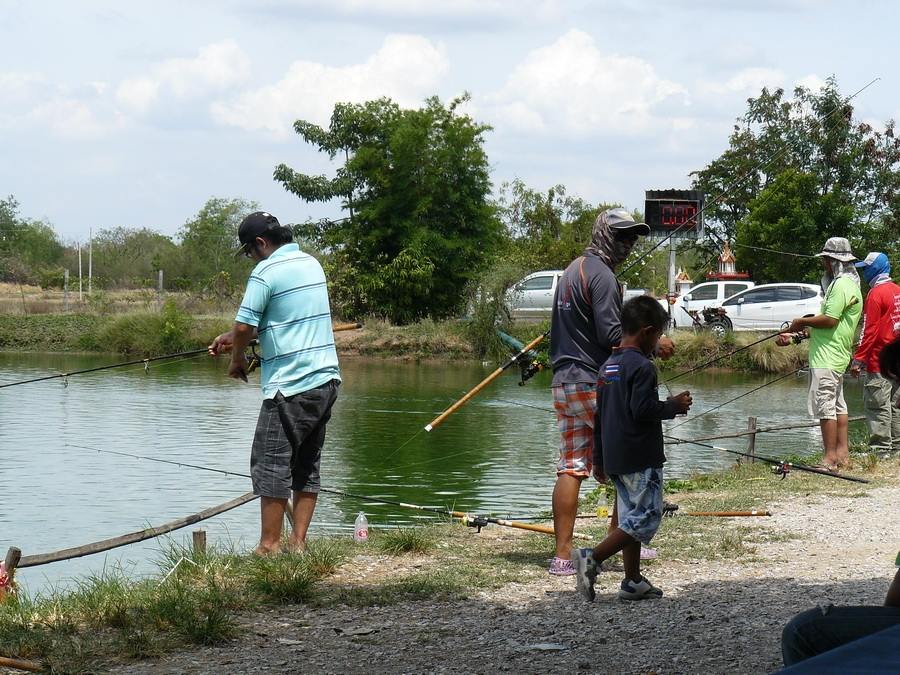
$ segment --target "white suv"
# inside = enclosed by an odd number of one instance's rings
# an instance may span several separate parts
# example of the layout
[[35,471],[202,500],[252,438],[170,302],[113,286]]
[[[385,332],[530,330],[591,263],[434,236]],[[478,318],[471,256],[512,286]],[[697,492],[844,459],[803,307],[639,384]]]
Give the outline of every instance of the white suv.
[[719,304],[726,312],[724,319],[727,323],[727,327],[737,331],[744,330],[777,331],[795,318],[818,314],[824,297],[821,288],[817,285],[801,283],[775,283],[760,285],[732,296]]

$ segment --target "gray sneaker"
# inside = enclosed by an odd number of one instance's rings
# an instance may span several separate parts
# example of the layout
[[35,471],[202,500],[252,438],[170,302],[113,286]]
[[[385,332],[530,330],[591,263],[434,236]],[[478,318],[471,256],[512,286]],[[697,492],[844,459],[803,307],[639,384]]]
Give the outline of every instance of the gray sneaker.
[[631,600],[656,599],[663,597],[663,592],[651,584],[646,578],[642,576],[640,581],[636,583],[626,578],[621,583],[620,589],[617,596],[622,599]]
[[577,592],[586,600],[589,602],[593,601],[595,597],[594,585],[598,572],[598,567],[596,562],[592,556],[593,548],[580,548],[578,549],[573,549],[571,559],[575,569],[576,587]]

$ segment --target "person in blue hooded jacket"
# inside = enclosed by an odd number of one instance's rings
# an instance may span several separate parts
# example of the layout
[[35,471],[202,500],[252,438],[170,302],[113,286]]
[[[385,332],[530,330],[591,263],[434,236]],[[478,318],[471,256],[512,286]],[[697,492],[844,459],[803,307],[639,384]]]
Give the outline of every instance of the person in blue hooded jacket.
[[880,372],[879,357],[884,347],[900,334],[900,287],[892,281],[890,275],[891,267],[887,256],[881,252],[870,252],[863,261],[857,263],[869,287],[869,291],[865,299],[860,338],[850,369],[850,374],[857,378],[864,368],[863,403],[869,434],[869,446],[872,451],[880,453],[900,452],[900,412],[892,405],[898,390],[898,383],[887,378]]

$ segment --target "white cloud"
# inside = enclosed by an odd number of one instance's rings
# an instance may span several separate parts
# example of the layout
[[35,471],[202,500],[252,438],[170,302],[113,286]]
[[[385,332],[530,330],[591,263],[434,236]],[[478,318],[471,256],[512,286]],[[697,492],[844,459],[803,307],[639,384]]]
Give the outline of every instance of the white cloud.
[[813,92],[817,92],[826,85],[826,81],[822,78],[815,74],[810,74],[797,80],[796,84],[807,88]]
[[740,70],[724,82],[704,81],[699,84],[700,91],[705,94],[726,94],[757,95],[764,86],[771,89],[783,86],[786,78],[783,72],[774,69],[759,67],[751,67]]
[[97,140],[118,124],[117,119],[110,122],[100,121],[93,107],[100,103],[103,82],[95,82],[84,88],[62,86],[48,82],[42,75],[34,73],[8,72],[0,74],[0,130],[10,130],[16,132],[32,129],[39,129],[50,133],[53,137],[65,140]]
[[74,99],[60,97],[37,106],[31,111],[30,116],[34,122],[49,129],[58,137],[69,140],[95,140],[102,137],[106,131],[104,124],[99,121],[92,110],[85,102]]
[[254,90],[245,92],[233,100],[214,103],[211,108],[214,119],[220,123],[254,131],[266,131],[281,137],[291,137],[293,121],[303,118],[319,124],[327,124],[336,102],[360,102],[384,96],[390,97],[402,105],[415,105],[435,91],[441,77],[449,67],[443,48],[420,36],[410,35],[389,35],[376,52],[363,63],[334,67],[311,61],[295,61],[279,82]]
[[[572,30],[562,36],[553,44],[533,51],[515,68],[502,89],[486,98],[493,107],[491,116],[501,125],[510,126],[519,131],[570,135],[574,134],[603,135],[622,133],[639,133],[653,126],[669,127],[688,110],[689,103],[686,87],[660,77],[651,64],[636,57],[602,53],[591,36],[579,30]],[[664,102],[671,112],[659,109]]]
[[123,108],[135,114],[145,114],[158,104],[169,98],[177,100],[195,99],[214,94],[220,94],[246,81],[250,71],[249,59],[243,50],[232,39],[204,46],[195,57],[168,59],[153,67],[148,75],[124,80],[116,90],[116,99]]

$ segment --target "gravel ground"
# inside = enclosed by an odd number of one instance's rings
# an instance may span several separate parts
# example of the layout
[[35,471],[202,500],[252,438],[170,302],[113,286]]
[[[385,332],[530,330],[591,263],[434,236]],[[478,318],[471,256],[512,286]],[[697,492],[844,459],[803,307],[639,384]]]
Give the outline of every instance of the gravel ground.
[[[577,599],[572,578],[537,577],[476,594],[464,601],[410,602],[385,607],[312,609],[303,605],[275,608],[242,617],[243,635],[227,645],[169,655],[157,660],[124,665],[113,672],[130,675],[304,672],[315,673],[565,673],[767,673],[781,668],[780,637],[782,626],[794,613],[818,604],[881,604],[893,573],[892,563],[900,542],[900,486],[868,490],[868,497],[804,496],[768,505],[775,515],[752,524],[770,529],[776,541],[757,545],[757,554],[750,560],[688,562],[676,560],[657,560],[647,574],[667,594],[661,601],[629,603],[614,597],[622,573],[604,572],[598,580],[598,597],[592,605]],[[327,584],[349,584],[396,573],[397,560],[366,559],[349,562]],[[514,553],[519,532],[496,528],[479,534]]]

